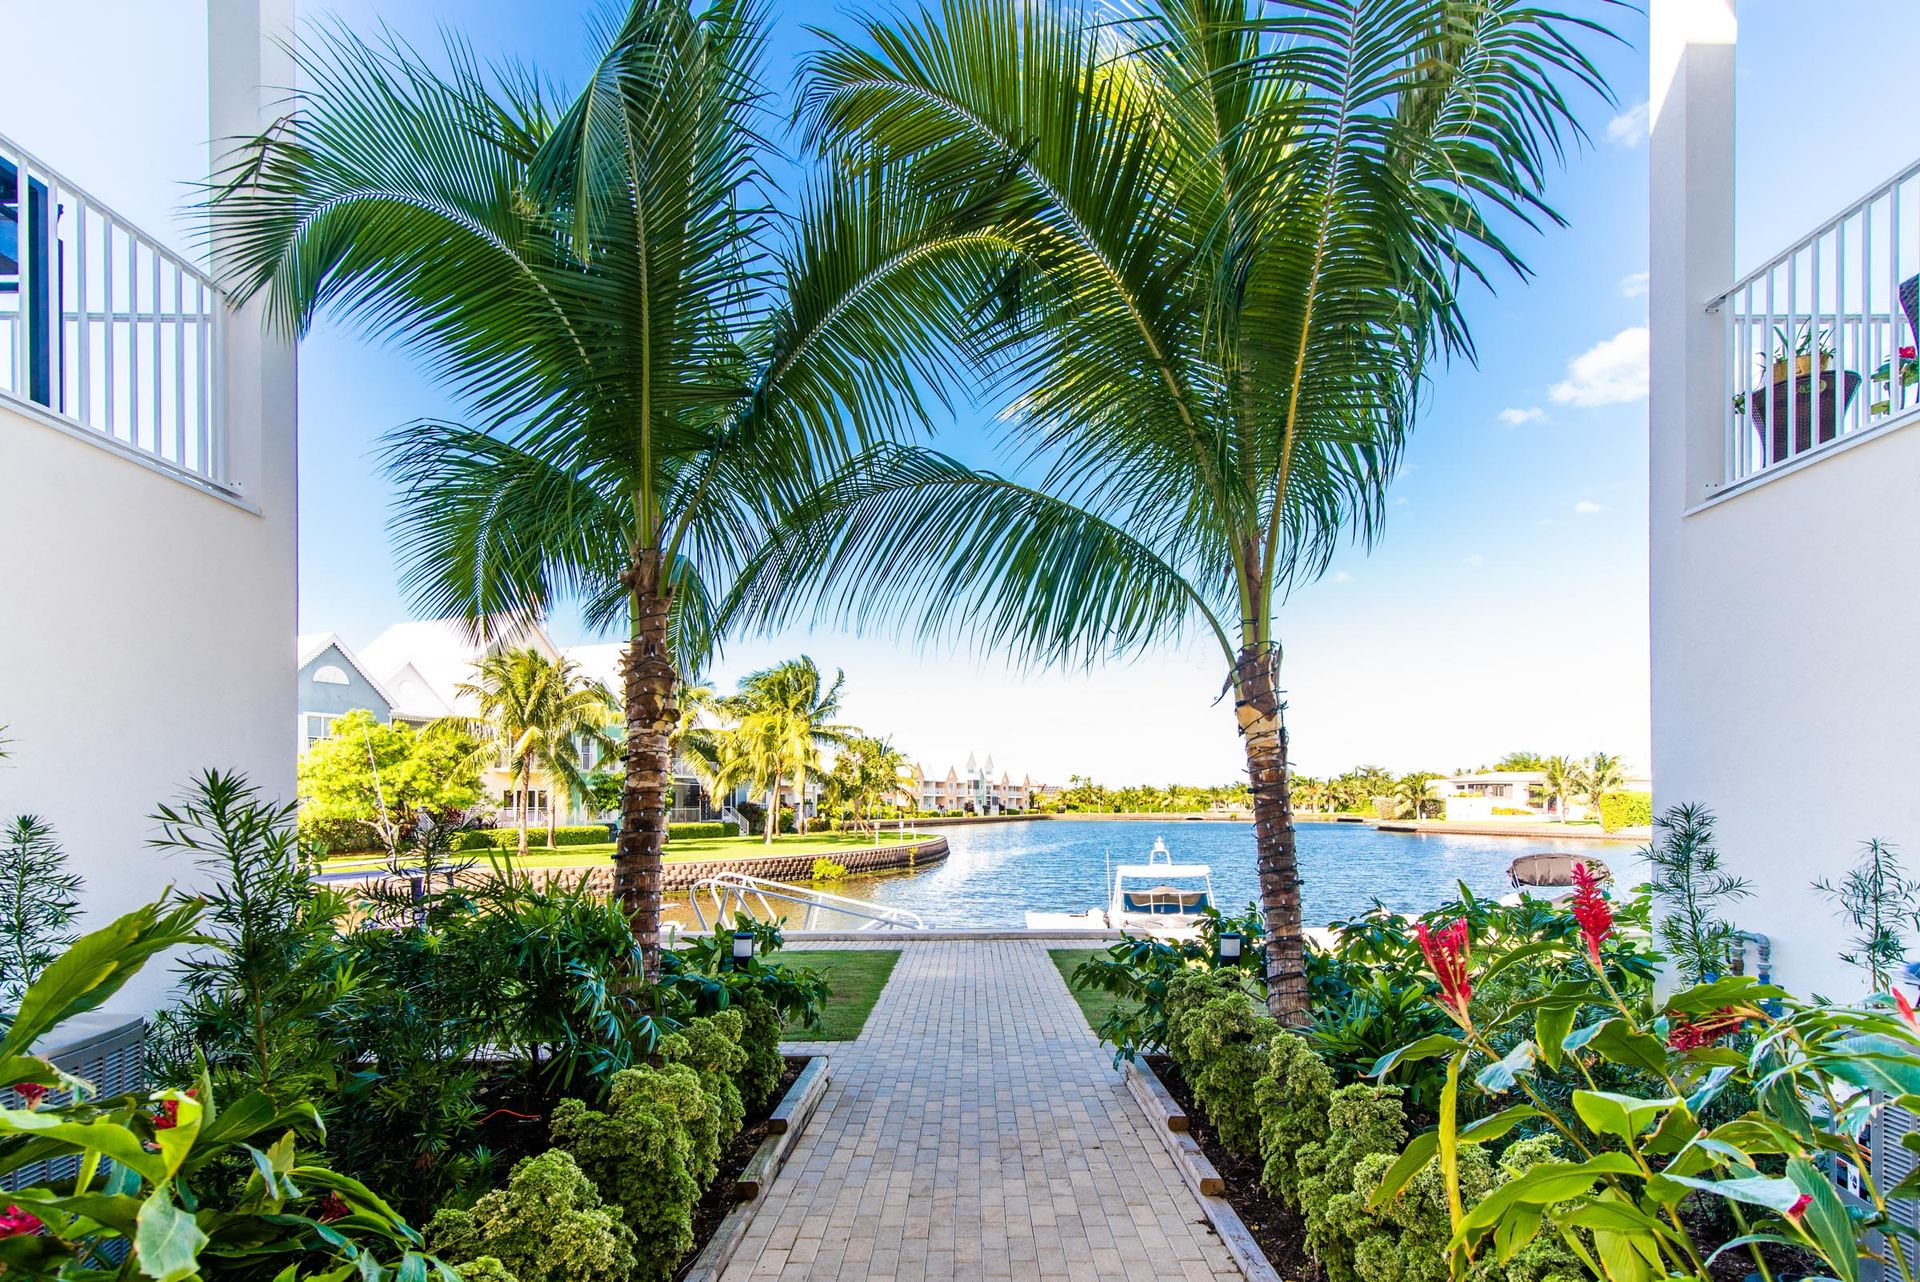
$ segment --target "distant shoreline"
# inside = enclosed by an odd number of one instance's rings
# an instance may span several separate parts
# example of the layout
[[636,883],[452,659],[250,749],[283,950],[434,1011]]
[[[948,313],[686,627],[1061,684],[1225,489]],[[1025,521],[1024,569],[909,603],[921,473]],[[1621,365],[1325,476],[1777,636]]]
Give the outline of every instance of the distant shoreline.
[[[1535,840],[1580,841],[1622,844],[1643,843],[1651,839],[1648,828],[1627,828],[1610,832],[1584,826],[1565,826],[1554,823],[1452,823],[1442,820],[1389,820],[1356,816],[1295,813],[1296,824],[1366,826],[1378,831],[1411,835],[1451,835],[1519,838]],[[959,826],[1039,820],[1158,822],[1252,822],[1251,813],[1185,812],[1049,812],[1013,815],[957,816],[914,820],[918,827]]]

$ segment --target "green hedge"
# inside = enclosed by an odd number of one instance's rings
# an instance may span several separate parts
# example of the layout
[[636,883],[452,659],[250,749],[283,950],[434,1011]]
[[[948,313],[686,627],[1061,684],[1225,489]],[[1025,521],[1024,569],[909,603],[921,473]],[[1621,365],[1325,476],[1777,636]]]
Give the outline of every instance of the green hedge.
[[694,839],[721,838],[737,835],[737,828],[734,824],[718,821],[669,823],[668,828],[669,839],[677,838]]
[[[512,850],[518,848],[518,830],[515,826],[491,829],[476,829],[456,834],[451,847],[456,851],[471,851],[491,848]],[[605,824],[557,826],[553,840],[557,847],[602,844],[611,841],[610,828]],[[546,829],[530,827],[528,831],[529,848],[546,847]]]
[[1600,820],[1605,831],[1613,831],[1627,827],[1646,827],[1652,824],[1652,798],[1650,792],[1614,792],[1603,795],[1600,804]]

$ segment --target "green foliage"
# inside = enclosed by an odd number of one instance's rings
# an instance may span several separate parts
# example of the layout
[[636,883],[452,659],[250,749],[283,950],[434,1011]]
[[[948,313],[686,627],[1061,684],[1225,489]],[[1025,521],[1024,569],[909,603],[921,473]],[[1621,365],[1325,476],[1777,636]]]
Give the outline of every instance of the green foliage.
[[456,1266],[461,1282],[519,1282],[514,1274],[496,1257],[482,1256]]
[[1728,970],[1737,933],[1733,924],[1722,917],[1723,905],[1750,896],[1749,882],[1725,870],[1714,838],[1715,814],[1703,806],[1689,803],[1671,807],[1655,822],[1655,840],[1641,852],[1651,867],[1649,893],[1659,908],[1658,941],[1680,981],[1692,985],[1706,982]]
[[595,1111],[579,1100],[563,1100],[550,1118],[553,1143],[571,1153],[607,1200],[619,1208],[623,1224],[633,1235],[636,1280],[668,1279],[693,1242],[692,1212],[704,1185],[697,1175],[696,1139],[690,1125],[714,1129],[713,1104],[691,1068],[681,1065],[666,1069],[634,1068],[614,1076],[606,1112]]
[[1894,846],[1877,838],[1862,844],[1858,860],[1837,883],[1823,878],[1812,885],[1836,904],[1842,917],[1856,933],[1840,960],[1861,969],[1874,993],[1888,991],[1893,970],[1904,962],[1908,935],[1920,914],[1920,883],[1908,877]]
[[[503,850],[517,850],[519,836],[517,828],[467,829],[453,837],[451,849],[457,853],[492,849]],[[557,825],[553,831],[553,843],[556,847],[605,844],[611,840],[609,825],[590,823],[578,825]],[[533,840],[544,846],[545,834],[543,829]]]
[[[1227,972],[1193,970],[1175,977],[1169,988],[1169,1050],[1224,1147],[1246,1157],[1258,1157],[1262,1151],[1262,1111],[1258,1083],[1270,1070],[1269,1042],[1280,1032],[1278,1024],[1255,1007],[1255,996]],[[1197,990],[1217,994],[1196,1002]]]
[[693,822],[673,823],[668,825],[669,838],[699,839],[724,838],[737,835],[737,827],[730,823],[716,821],[706,822]]
[[1649,826],[1652,821],[1652,793],[1637,791],[1612,791],[1602,795],[1599,802],[1599,819],[1604,830],[1611,832],[1624,828]]
[[1304,1145],[1296,1155],[1298,1207],[1305,1219],[1308,1246],[1325,1271],[1328,1282],[1362,1282],[1354,1261],[1357,1247],[1373,1226],[1356,1215],[1355,1179],[1362,1160],[1398,1154],[1406,1141],[1406,1122],[1399,1088],[1354,1084],[1334,1089],[1329,1098],[1324,1140]]
[[742,1016],[743,1024],[740,1043],[747,1059],[737,1078],[740,1094],[749,1113],[758,1113],[771,1104],[785,1070],[785,1061],[778,1047],[784,1022],[780,1011],[769,998],[759,991],[749,991],[743,999],[737,999],[731,1008]]
[[1296,1207],[1302,1204],[1302,1184],[1305,1174],[1300,1164],[1301,1155],[1328,1139],[1328,1114],[1335,1085],[1333,1074],[1308,1042],[1301,1037],[1283,1030],[1275,1032],[1267,1043],[1266,1071],[1255,1084],[1254,1097],[1259,1119],[1259,1149],[1264,1161],[1262,1182],[1275,1196]]
[[812,861],[811,878],[815,881],[842,881],[848,874],[847,867],[830,858],[820,857]]
[[19,815],[0,834],[0,1012],[10,1012],[43,969],[78,937],[72,929],[78,912],[83,879],[67,870],[66,858],[50,826],[34,815]]
[[334,719],[329,736],[311,745],[298,764],[299,829],[302,842],[322,851],[385,849],[402,837],[419,811],[442,815],[469,810],[480,801],[481,785],[476,742],[469,736],[444,730],[417,731],[409,724],[379,722],[370,711],[356,710]]
[[1076,990],[1093,989],[1120,998],[1095,1032],[1115,1049],[1115,1062],[1161,1048],[1171,1051],[1169,1025],[1173,1012],[1169,989],[1175,979],[1191,970],[1208,971],[1215,969],[1220,935],[1235,932],[1242,937],[1243,951],[1238,964],[1225,968],[1225,980],[1237,984],[1256,982],[1265,965],[1263,917],[1252,904],[1243,915],[1228,917],[1209,907],[1201,915],[1198,938],[1174,942],[1128,937],[1077,967],[1069,984]]
[[739,1010],[730,1008],[687,1022],[679,1032],[661,1039],[660,1054],[669,1066],[683,1066],[695,1072],[697,1084],[710,1102],[713,1121],[710,1133],[696,1133],[693,1154],[693,1173],[703,1186],[712,1180],[721,1153],[744,1124],[745,1106],[736,1077],[746,1066],[749,1058],[742,1044],[746,1020]]
[[[516,1163],[506,1187],[483,1194],[470,1209],[441,1208],[427,1228],[428,1239],[442,1256],[478,1263],[489,1256],[497,1263],[478,1269],[481,1276],[497,1276],[502,1269],[519,1282],[628,1282],[635,1272],[634,1236],[569,1153],[556,1148]],[[465,1275],[471,1265],[460,1265],[455,1267]]]
[[[658,994],[663,1008],[678,1020],[763,1001],[771,1005],[781,1025],[816,1026],[830,990],[820,973],[807,967],[784,964],[775,955],[785,942],[779,927],[741,914],[732,929],[721,928],[706,936],[683,939],[681,947],[664,957]],[[762,1041],[748,1047],[750,1074],[763,1083],[777,1054],[777,1040],[771,1047]],[[755,939],[756,960],[744,969],[736,969],[730,959],[734,937],[749,932]],[[748,1037],[763,1038],[767,1027],[760,1018],[748,1014]]]

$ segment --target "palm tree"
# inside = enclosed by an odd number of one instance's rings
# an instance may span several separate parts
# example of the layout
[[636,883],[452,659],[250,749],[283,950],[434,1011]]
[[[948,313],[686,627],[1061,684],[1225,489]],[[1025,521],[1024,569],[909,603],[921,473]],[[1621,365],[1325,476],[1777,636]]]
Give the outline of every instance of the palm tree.
[[1620,790],[1625,784],[1624,768],[1620,756],[1597,751],[1578,767],[1578,787],[1583,799],[1590,806],[1594,820],[1602,822],[1601,803],[1607,794]]
[[609,753],[618,747],[606,727],[616,713],[618,702],[602,683],[582,676],[574,663],[563,656],[550,660],[533,648],[491,652],[475,664],[474,680],[458,685],[458,693],[473,699],[479,708],[478,718],[446,717],[435,725],[461,730],[496,746],[516,782],[515,807],[519,855],[528,851],[527,799],[536,773],[544,777],[550,795],[546,812],[547,848],[555,848],[554,797],[563,789],[575,799],[589,792],[582,759],[582,745],[589,742]]
[[1565,823],[1568,819],[1570,799],[1579,787],[1579,766],[1575,761],[1564,755],[1557,754],[1543,759],[1539,768],[1543,771],[1545,789],[1554,800],[1559,820]]
[[936,630],[951,623],[1019,659],[1089,663],[1197,631],[1217,646],[1244,743],[1254,805],[1270,1009],[1291,1024],[1309,1011],[1275,613],[1289,591],[1320,576],[1341,540],[1377,536],[1390,482],[1434,364],[1473,353],[1462,298],[1496,266],[1525,270],[1500,229],[1552,219],[1541,198],[1546,172],[1577,127],[1563,85],[1606,90],[1580,43],[1596,26],[1540,8],[1465,0],[1381,0],[1352,4],[1143,0],[1117,22],[1105,6],[941,0],[936,8],[870,20],[808,61],[802,113],[817,146],[900,164],[929,200],[983,187],[1010,258],[965,345],[1029,454],[1014,477],[974,470],[933,451],[894,447],[868,452],[798,512],[737,596],[742,608],[776,618],[805,596],[820,611]]
[[833,806],[845,806],[851,813],[856,824],[871,828],[876,846],[880,837],[879,823],[873,818],[873,811],[900,796],[902,775],[908,767],[908,760],[888,739],[852,734],[841,744],[826,782],[826,795]]
[[407,591],[432,615],[541,617],[561,598],[582,602],[589,623],[624,635],[625,783],[614,881],[651,974],[658,971],[660,876],[677,674],[702,668],[716,628],[709,585],[725,588],[772,518],[854,453],[924,420],[924,393],[952,383],[954,308],[981,293],[987,265],[1003,251],[968,225],[958,201],[905,192],[897,169],[848,154],[804,187],[788,217],[776,216],[763,194],[771,110],[760,82],[766,11],[747,0],[635,0],[602,34],[585,86],[570,102],[549,100],[546,81],[524,70],[483,70],[463,44],[450,40],[443,71],[412,49],[326,30],[300,48],[301,108],[238,150],[212,196],[214,242],[236,299],[265,293],[269,315],[295,333],[326,309],[413,353],[463,402],[466,423],[410,423],[390,435],[386,463],[402,490],[395,528]]
[[792,779],[796,795],[796,831],[804,835],[806,828],[805,802],[808,773],[818,771],[820,748],[845,743],[853,729],[833,722],[838,715],[845,674],[837,669],[831,684],[824,683],[820,669],[810,657],[804,655],[751,674],[741,680],[738,693],[729,700],[728,707],[739,719],[738,731],[748,754],[765,772],[755,774],[769,789],[766,841],[773,842],[778,826],[779,795],[782,779]]
[[1434,772],[1416,771],[1402,776],[1395,785],[1394,795],[1407,806],[1410,817],[1417,820],[1426,817],[1428,806],[1439,799],[1432,785],[1440,776]]

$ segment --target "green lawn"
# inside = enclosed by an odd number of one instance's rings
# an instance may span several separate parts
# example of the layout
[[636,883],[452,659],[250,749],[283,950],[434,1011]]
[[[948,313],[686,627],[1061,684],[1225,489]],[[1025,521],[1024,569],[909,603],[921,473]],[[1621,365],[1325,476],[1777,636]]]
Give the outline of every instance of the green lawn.
[[1080,964],[1096,956],[1105,955],[1105,949],[1050,949],[1049,954],[1079,1005],[1090,1029],[1097,1029],[1110,1011],[1122,1004],[1120,999],[1097,989],[1074,989],[1071,981],[1073,973]]
[[823,972],[832,990],[819,1028],[788,1027],[784,1033],[795,1040],[842,1041],[857,1038],[900,956],[899,949],[834,949],[804,950],[783,948],[771,955],[774,960]]
[[[769,846],[762,837],[680,838],[668,842],[664,857],[671,862],[776,855],[804,854],[822,858],[873,847],[872,835],[837,833],[782,834]],[[610,862],[616,847],[611,843],[564,846],[550,851],[543,846],[540,834],[530,834],[529,853],[524,859],[514,856],[515,865],[526,868],[580,866]],[[369,870],[383,866],[386,860],[352,853],[325,860],[326,872]],[[488,851],[463,851],[458,858],[484,861]],[[894,833],[883,833],[881,845],[900,844]],[[908,833],[906,840],[925,840],[927,835]]]

